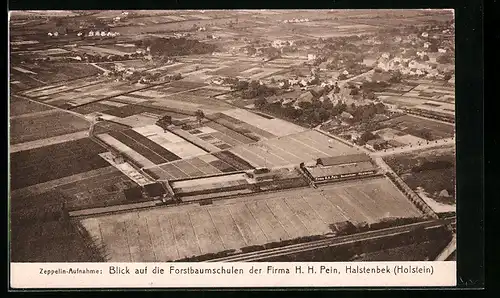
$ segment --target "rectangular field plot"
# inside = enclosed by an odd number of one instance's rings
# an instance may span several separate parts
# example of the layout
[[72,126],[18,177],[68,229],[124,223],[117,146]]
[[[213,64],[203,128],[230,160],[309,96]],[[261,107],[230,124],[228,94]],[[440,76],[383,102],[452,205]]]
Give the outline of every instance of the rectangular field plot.
[[17,116],[25,114],[29,114],[39,112],[51,110],[52,108],[49,107],[38,103],[34,102],[18,97],[14,96],[10,96],[10,102],[9,113],[11,117],[13,116]]
[[16,189],[72,175],[89,171],[95,169],[105,167],[110,165],[98,155],[106,150],[90,139],[85,138],[79,140],[62,143],[38,148],[14,153],[10,155],[11,165],[11,188]]
[[319,132],[313,130],[264,141],[252,144],[237,146],[228,151],[242,158],[255,167],[274,167],[294,165],[304,162],[311,161],[321,157],[336,156],[346,154],[355,154],[356,150]]
[[11,144],[21,143],[63,135],[86,130],[90,127],[89,123],[83,119],[61,111],[52,111],[47,114],[33,115],[33,117],[26,117],[10,119],[10,130]]
[[386,126],[397,129],[404,132],[409,134],[418,136],[420,135],[419,131],[423,129],[430,131],[431,136],[430,136],[429,140],[433,140],[454,137],[455,129],[454,125],[448,124],[441,122],[430,120],[425,119],[408,115],[404,115],[399,117],[382,122],[381,123]]
[[255,142],[255,141],[249,138],[242,134],[228,128],[220,124],[211,121],[207,123],[207,126],[217,131],[222,134],[226,135],[227,137],[237,141],[244,144],[247,144]]
[[93,86],[102,83],[106,81],[105,79],[99,79],[97,80],[89,78],[83,78],[68,82],[56,84],[50,86],[46,86],[39,88],[32,89],[24,92],[25,95],[31,97],[40,97],[55,94],[89,86]]
[[[148,113],[154,115],[158,115],[158,118],[165,113],[160,110],[148,107],[136,105],[128,105],[116,106],[116,102],[109,102],[107,110],[102,111],[102,113],[118,117],[123,118],[144,113]],[[112,103],[115,105],[114,107],[110,105]],[[101,104],[105,104],[102,101]]]
[[74,108],[71,110],[77,113],[85,115],[93,113],[102,113],[105,111],[109,110],[111,107],[107,105],[103,104],[99,102],[95,102],[97,103],[92,103]]
[[222,242],[217,230],[215,227],[210,214],[207,210],[199,210],[201,211],[190,212],[189,215],[190,219],[195,231],[202,254],[210,253],[214,250],[221,251],[225,249],[223,242]]
[[306,130],[299,126],[280,119],[268,119],[258,115],[242,109],[235,109],[222,112],[227,115],[240,120],[251,125],[277,136],[283,136],[287,135],[302,132]]
[[[244,247],[305,236],[333,233],[329,225],[348,220],[354,223],[367,221],[367,215],[373,223],[388,217],[418,217],[423,216],[414,205],[386,178],[369,178],[363,180],[342,182],[322,186],[317,189],[306,188],[280,192],[241,196],[234,199],[214,201],[213,205],[200,206],[194,204],[103,216],[81,220],[92,236],[103,240],[111,261],[115,261],[127,259],[127,254],[132,254],[134,261],[168,261],[202,254],[219,252],[226,249],[240,249]],[[129,239],[136,237],[127,245],[115,238],[119,230],[122,238]],[[108,228],[100,230],[94,227],[108,225]],[[121,229],[126,218],[127,230]],[[373,200],[378,205],[378,209],[374,209]]]
[[75,209],[93,207],[108,206],[125,203],[126,199],[123,190],[135,184],[131,179],[115,168],[110,166],[111,167],[104,168],[94,175],[87,177],[83,177],[77,181],[69,183],[56,187],[57,190],[66,195],[67,208]]
[[250,169],[251,165],[227,152],[216,155],[202,155],[198,157],[186,159],[148,168],[147,171],[158,179],[177,180],[189,178],[201,177]]
[[218,95],[225,92],[220,90],[205,88],[200,88],[202,89],[198,89],[191,91],[190,91],[186,94],[192,95],[206,97],[210,97]]
[[132,149],[145,157],[152,162],[156,164],[160,164],[180,159],[179,157],[156,143],[136,132],[130,129],[130,130],[117,131],[109,132],[109,135],[121,142]]

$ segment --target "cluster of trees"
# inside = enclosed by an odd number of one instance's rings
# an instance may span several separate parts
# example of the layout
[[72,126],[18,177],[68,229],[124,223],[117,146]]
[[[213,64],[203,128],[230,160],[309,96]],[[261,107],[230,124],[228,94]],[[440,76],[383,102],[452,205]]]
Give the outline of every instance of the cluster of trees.
[[[122,77],[126,80],[132,82],[136,82],[140,81],[145,82],[152,82],[160,80],[165,81],[178,80],[182,79],[182,74],[178,73],[174,75],[164,76],[162,77],[160,73],[151,73],[133,72],[132,74]],[[121,75],[121,72],[115,72],[112,74],[117,75]]]
[[233,85],[231,86],[232,90],[237,91],[241,91],[241,97],[245,99],[250,99],[258,97],[259,98],[268,97],[276,94],[280,92],[280,88],[270,87],[263,84],[262,85],[257,81],[253,80],[250,82],[245,81],[241,81],[236,79],[236,82],[233,81]]
[[375,92],[381,92],[385,90],[386,88],[390,86],[390,83],[383,81],[378,82],[374,82],[364,81],[361,87],[364,93]]
[[263,55],[269,59],[275,59],[280,58],[281,54],[281,52],[279,49],[272,47],[266,47],[262,49],[261,48]]
[[449,54],[443,54],[445,55],[441,55],[436,58],[436,62],[440,63],[441,64],[448,64],[453,63],[453,60],[451,55]]
[[400,83],[402,81],[403,77],[402,73],[398,70],[391,72],[391,76],[389,80],[390,83]]
[[130,53],[132,54],[120,55],[109,55],[105,56],[97,55],[87,54],[82,58],[87,62],[93,63],[96,62],[106,62],[121,61],[133,59],[137,59],[142,57],[146,55],[143,53]]
[[269,103],[262,97],[256,99],[254,103],[257,108],[286,119],[306,125],[315,126],[341,113],[347,109],[347,104],[338,102],[335,106],[330,100],[325,100],[322,102],[317,99],[313,99],[312,102],[302,101],[298,105],[301,109],[296,109],[291,103],[284,105],[280,102]]
[[410,217],[406,218],[402,217],[396,217],[394,218],[390,218],[382,219],[381,221],[370,224],[363,222],[356,225],[348,221],[341,228],[337,227],[333,224],[329,226],[333,231],[337,232],[337,235],[346,235],[365,232],[370,231],[383,229],[391,227],[405,225],[415,223],[423,220],[419,217]]
[[353,116],[353,122],[366,122],[370,120],[375,114],[383,114],[386,112],[386,108],[384,104],[379,102],[379,103],[374,104],[373,101],[371,104],[365,105],[356,106],[354,103],[350,106],[348,110]]
[[378,138],[376,135],[369,131],[365,131],[357,140],[356,143],[361,146],[365,145],[368,141],[373,140]]
[[[346,111],[350,112],[353,116],[352,123],[363,122],[370,122],[370,119],[376,114],[383,114],[386,112],[386,108],[384,104],[380,103],[356,106],[354,103],[348,106],[344,103],[339,101],[334,105],[330,100],[326,99],[322,101],[318,99],[323,93],[315,94],[315,98],[311,102],[305,101],[299,103],[298,105],[301,109],[297,109],[290,103],[283,105],[281,101],[278,101],[270,103],[265,99],[265,96],[260,96],[255,99],[254,103],[257,108],[283,118],[303,124],[310,123],[313,127],[332,118]],[[352,90],[358,90],[357,88]]]
[[156,123],[156,124],[165,130],[168,129],[166,128],[172,124],[172,117],[169,115],[165,115],[159,119]]
[[157,56],[178,56],[198,54],[204,54],[211,53],[217,50],[217,46],[213,44],[209,44],[201,42],[197,40],[182,38],[158,38],[154,39],[144,40],[140,40],[135,44],[139,47],[150,47],[150,51],[152,55]]

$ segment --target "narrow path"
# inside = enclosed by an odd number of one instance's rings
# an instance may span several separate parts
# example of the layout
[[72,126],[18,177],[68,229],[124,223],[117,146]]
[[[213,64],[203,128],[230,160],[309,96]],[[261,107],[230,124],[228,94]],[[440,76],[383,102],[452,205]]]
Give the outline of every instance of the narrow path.
[[107,70],[99,66],[95,63],[91,63],[89,64],[104,72],[105,73],[109,72],[109,70]]

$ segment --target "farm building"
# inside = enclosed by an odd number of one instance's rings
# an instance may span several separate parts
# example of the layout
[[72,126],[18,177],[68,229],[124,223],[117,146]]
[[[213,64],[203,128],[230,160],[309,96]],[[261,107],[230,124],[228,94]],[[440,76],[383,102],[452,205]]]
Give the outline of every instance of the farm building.
[[301,167],[308,176],[315,182],[323,182],[347,178],[370,175],[377,173],[377,168],[373,163],[369,155],[363,154],[353,154],[351,155],[344,155],[332,157],[319,158],[316,163],[316,165],[309,166],[301,163]]

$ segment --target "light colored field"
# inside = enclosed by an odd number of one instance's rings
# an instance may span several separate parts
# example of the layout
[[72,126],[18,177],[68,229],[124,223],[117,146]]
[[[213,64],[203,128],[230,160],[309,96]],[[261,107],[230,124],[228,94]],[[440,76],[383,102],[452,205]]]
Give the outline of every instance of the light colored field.
[[135,131],[145,136],[154,142],[178,156],[184,159],[206,154],[206,152],[194,145],[188,142],[176,135],[168,131],[165,132],[163,129],[156,125],[150,125],[146,126],[134,128]]
[[120,101],[122,102],[129,103],[133,104],[140,103],[147,101],[146,99],[136,98],[138,97],[133,97],[133,95],[120,95],[112,99]]
[[123,107],[127,105],[128,104],[125,104],[117,102],[110,101],[104,100],[99,103],[113,107]]
[[357,152],[354,148],[350,147],[316,131],[307,131],[300,133],[294,134],[279,138],[270,139],[262,142],[234,147],[230,151],[244,159],[256,167],[280,167],[294,165],[304,162],[312,161],[321,157],[336,156],[346,154],[353,154]]
[[252,125],[258,128],[266,131],[277,136],[284,136],[301,132],[305,131],[306,129],[297,125],[291,123],[277,118],[271,119],[267,119],[258,115],[242,109],[233,109],[222,112],[225,114],[232,117]]
[[398,142],[408,145],[412,145],[420,143],[424,143],[428,141],[427,140],[411,135],[407,134],[407,135],[393,137],[395,138],[392,138]]
[[10,43],[13,45],[19,45],[34,44],[38,44],[39,42],[40,41],[32,40],[24,40],[20,41],[11,41]]
[[[85,86],[91,85],[95,85],[100,83],[104,83],[107,79],[94,79],[94,80],[87,78],[83,78],[85,79],[80,79],[74,80],[70,82],[60,84],[56,84],[48,86],[44,86],[43,88],[38,88],[29,90],[24,92],[25,95],[32,97],[37,97],[50,95],[54,93],[61,92],[71,89],[83,88]],[[97,87],[93,87],[94,89]]]
[[397,189],[387,178],[373,178],[360,181],[342,182],[323,186],[317,189],[306,188],[280,192],[245,196],[233,199],[214,201],[212,205],[201,206],[193,204],[173,207],[168,207],[83,219],[82,223],[93,237],[101,239],[107,250],[110,262],[167,261],[195,255],[218,252],[227,249],[238,249],[248,246],[296,238],[301,236],[331,233],[329,225],[338,222],[349,220],[354,223],[367,222],[376,222],[386,217],[417,217],[422,215]]
[[18,71],[23,73],[32,74],[36,75],[37,73],[23,68],[21,67],[11,67],[14,69]]
[[243,179],[243,180],[247,179],[245,174],[234,174],[232,175],[228,175],[211,177],[198,179],[188,180],[175,181],[171,183],[172,188],[178,188],[191,187],[199,185],[206,185],[218,183],[223,183],[229,181],[235,181]]
[[153,125],[157,120],[156,118],[152,117],[142,114],[136,114],[138,115],[133,115],[128,117],[122,118],[114,118],[113,120],[116,122],[132,127],[142,126],[146,124],[147,125]]
[[52,137],[43,139],[39,139],[37,140],[14,144],[9,147],[9,152],[12,153],[29,150],[33,149],[52,145],[85,138],[88,137],[88,133],[85,129],[85,131],[81,131],[73,133],[62,135]]
[[84,49],[86,51],[90,50],[93,54],[94,53],[102,55],[117,55],[122,56],[128,54],[127,52],[120,51],[116,49],[106,48],[94,46],[81,46],[80,48]]
[[36,53],[49,54],[64,54],[69,52],[69,51],[64,49],[58,48],[52,48],[50,49],[42,50],[32,51],[32,53]]
[[276,72],[283,70],[279,68],[264,68],[262,72],[260,72],[250,75],[250,79],[257,80],[271,75]]

